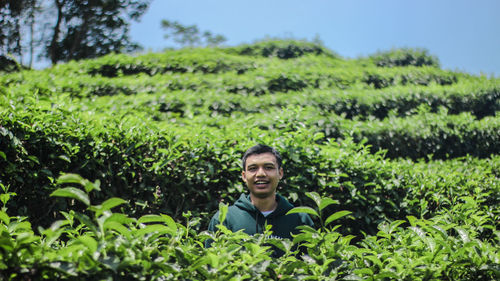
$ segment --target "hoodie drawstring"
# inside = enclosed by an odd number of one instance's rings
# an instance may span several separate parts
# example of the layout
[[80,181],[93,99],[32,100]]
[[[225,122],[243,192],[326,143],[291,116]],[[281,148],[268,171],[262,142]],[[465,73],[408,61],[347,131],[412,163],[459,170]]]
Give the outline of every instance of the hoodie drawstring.
[[255,215],[256,226],[255,233],[259,233],[258,230],[258,212],[255,212],[256,216]]

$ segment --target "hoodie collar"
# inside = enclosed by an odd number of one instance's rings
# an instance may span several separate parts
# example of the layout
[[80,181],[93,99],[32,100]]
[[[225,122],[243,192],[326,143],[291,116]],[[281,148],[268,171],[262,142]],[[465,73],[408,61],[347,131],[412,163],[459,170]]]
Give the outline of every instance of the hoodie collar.
[[[253,214],[256,212],[260,212],[251,202],[250,195],[248,194],[241,194],[239,198],[235,203],[235,207],[236,206],[241,209]],[[270,216],[277,216],[286,214],[289,210],[293,208],[293,206],[283,197],[279,194],[276,194],[276,199],[278,203],[277,207],[276,208]]]

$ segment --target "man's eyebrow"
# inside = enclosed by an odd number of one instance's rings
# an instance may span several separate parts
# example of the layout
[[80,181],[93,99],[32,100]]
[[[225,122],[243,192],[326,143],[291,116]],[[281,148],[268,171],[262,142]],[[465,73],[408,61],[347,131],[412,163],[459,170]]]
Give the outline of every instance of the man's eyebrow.
[[[262,163],[262,165],[266,166],[273,165],[271,166],[275,166],[277,165],[273,162],[264,162],[266,163]],[[248,164],[247,167],[250,167],[257,166],[260,164],[256,163],[251,163],[253,164]]]

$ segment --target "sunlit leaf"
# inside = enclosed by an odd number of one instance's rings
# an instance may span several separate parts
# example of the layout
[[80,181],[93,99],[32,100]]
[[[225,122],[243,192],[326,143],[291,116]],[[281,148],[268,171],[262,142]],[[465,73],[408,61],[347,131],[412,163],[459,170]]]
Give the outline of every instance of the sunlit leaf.
[[292,209],[287,212],[287,215],[297,213],[304,213],[315,216],[315,217],[319,217],[318,213],[313,209],[309,207],[305,206],[301,207],[296,207]]
[[106,221],[104,224],[104,229],[112,229],[116,231],[120,234],[128,238],[130,237],[130,229],[122,224],[116,221]]
[[100,190],[99,184],[101,183],[98,180],[94,183],[91,182],[85,179],[79,175],[78,174],[74,174],[68,173],[69,174],[64,174],[60,176],[57,180],[57,184],[76,184],[80,185],[84,188],[86,192],[90,192],[95,189],[96,190]]
[[76,239],[79,241],[83,244],[90,250],[91,254],[97,250],[98,243],[93,237],[86,235],[82,236],[80,236]]
[[222,224],[225,220],[227,215],[228,209],[228,205],[221,202],[220,204],[219,202],[219,215],[218,220],[219,218],[219,223]]
[[135,236],[140,237],[144,236],[146,234],[156,233],[159,234],[175,234],[175,230],[174,230],[167,226],[159,224],[152,224],[144,227],[135,231]]
[[306,195],[307,196],[313,200],[315,202],[316,206],[320,207],[321,203],[321,196],[316,192],[307,192]]
[[173,233],[177,232],[177,224],[170,216],[163,214],[159,215],[145,215],[138,219],[138,223],[145,223],[160,222],[165,224],[170,228]]
[[349,211],[343,210],[344,211],[340,211],[336,212],[328,217],[325,221],[325,225],[327,225],[332,222],[338,219],[348,215],[352,213],[353,212]]
[[62,197],[75,199],[83,203],[88,206],[90,205],[90,201],[88,195],[83,191],[79,189],[72,187],[68,187],[64,188],[61,188],[56,190],[49,195],[52,196]]
[[338,200],[334,200],[330,198],[326,197],[324,198],[322,198],[320,202],[319,209],[321,211],[328,206],[334,204],[339,204],[339,202]]
[[57,183],[60,184],[70,183],[79,184],[83,186],[84,186],[86,182],[84,178],[77,174],[73,174],[69,173],[68,174],[64,174],[60,176],[57,180]]
[[413,216],[407,216],[408,221],[411,225],[412,226],[416,226],[416,224],[417,218]]
[[96,236],[97,235],[99,234],[97,226],[94,223],[87,215],[75,212],[74,215],[74,217],[80,221],[82,223],[89,228],[89,230],[93,232]]
[[120,198],[114,197],[105,201],[100,205],[96,206],[92,206],[96,209],[96,216],[98,216],[103,213],[102,212],[110,210],[115,207],[126,203],[127,201],[124,200]]
[[366,275],[371,276],[373,275],[373,271],[371,269],[367,268],[362,268],[360,269],[355,269],[354,272],[355,273],[362,276]]
[[457,227],[453,228],[456,230],[459,235],[459,236],[464,243],[466,243],[470,242],[470,239],[468,234],[464,229]]
[[0,220],[7,225],[10,223],[10,218],[7,213],[1,210],[0,211]]

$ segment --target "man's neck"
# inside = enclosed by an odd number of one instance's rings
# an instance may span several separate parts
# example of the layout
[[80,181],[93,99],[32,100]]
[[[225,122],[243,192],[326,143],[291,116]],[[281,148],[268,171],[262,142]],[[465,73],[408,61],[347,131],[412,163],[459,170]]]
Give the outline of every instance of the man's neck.
[[252,203],[258,210],[262,212],[271,211],[275,210],[277,206],[276,195],[275,193],[271,196],[264,198],[260,198],[256,197],[251,194],[250,195],[251,201]]

